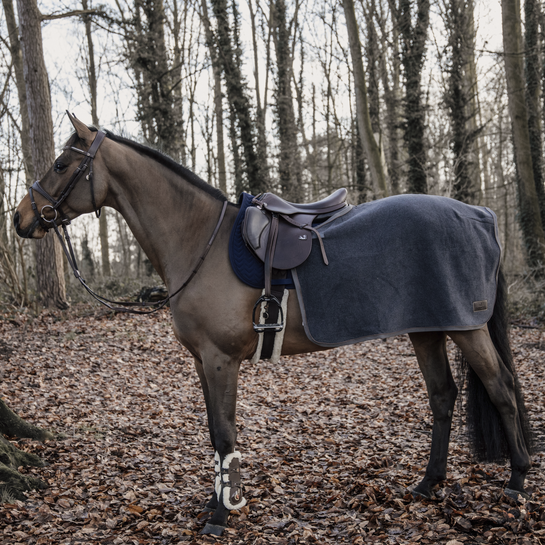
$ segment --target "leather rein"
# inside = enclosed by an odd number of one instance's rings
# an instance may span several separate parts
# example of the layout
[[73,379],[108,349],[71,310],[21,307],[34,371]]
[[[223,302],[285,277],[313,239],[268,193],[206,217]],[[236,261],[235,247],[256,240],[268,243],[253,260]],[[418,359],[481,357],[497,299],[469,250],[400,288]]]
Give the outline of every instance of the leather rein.
[[[75,276],[91,296],[112,311],[139,314],[149,314],[157,311],[164,307],[168,301],[187,287],[202,265],[218,233],[224,218],[228,203],[227,199],[223,204],[219,219],[208,243],[196,266],[185,281],[177,290],[160,301],[152,302],[136,302],[114,301],[106,298],[98,294],[90,288],[80,273],[67,227],[71,222],[60,207],[70,194],[87,169],[90,170],[85,177],[90,183],[91,199],[96,216],[100,218],[100,210],[96,205],[93,180],[93,159],[107,134],[99,130],[89,150],[85,151],[72,146],[67,146],[62,150],[72,150],[85,156],[70,178],[57,200],[45,191],[38,180],[29,188],[29,194],[33,211],[41,227],[47,231],[53,228]],[[46,204],[39,211],[34,198],[34,192],[38,193],[48,200],[50,204]],[[63,229],[64,238],[59,231],[57,220],[58,218]],[[138,310],[131,307],[154,307],[149,310]],[[44,215],[48,212],[54,212],[53,218],[49,219]]]

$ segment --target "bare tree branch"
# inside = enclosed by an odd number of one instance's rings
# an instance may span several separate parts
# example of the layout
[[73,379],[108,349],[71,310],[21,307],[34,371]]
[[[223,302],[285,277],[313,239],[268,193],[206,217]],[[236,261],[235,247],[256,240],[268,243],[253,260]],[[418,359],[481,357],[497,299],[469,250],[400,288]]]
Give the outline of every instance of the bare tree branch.
[[41,21],[52,20],[67,18],[76,16],[91,15],[95,15],[109,20],[113,20],[112,18],[106,11],[97,9],[82,9],[61,13],[41,14]]

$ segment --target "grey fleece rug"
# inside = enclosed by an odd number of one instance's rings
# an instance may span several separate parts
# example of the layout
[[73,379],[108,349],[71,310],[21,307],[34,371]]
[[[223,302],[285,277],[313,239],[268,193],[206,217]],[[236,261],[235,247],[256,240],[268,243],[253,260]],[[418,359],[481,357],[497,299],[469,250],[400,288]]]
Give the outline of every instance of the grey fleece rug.
[[305,330],[309,339],[322,346],[338,346],[365,340],[418,331],[470,330],[480,327],[490,319],[494,306],[501,252],[498,239],[497,218],[491,210],[483,207],[470,206],[449,198],[423,195],[402,195],[362,204],[336,220],[319,228],[329,260],[328,267],[323,263],[317,240],[313,241],[313,252],[305,263],[293,271],[297,294],[302,309]]

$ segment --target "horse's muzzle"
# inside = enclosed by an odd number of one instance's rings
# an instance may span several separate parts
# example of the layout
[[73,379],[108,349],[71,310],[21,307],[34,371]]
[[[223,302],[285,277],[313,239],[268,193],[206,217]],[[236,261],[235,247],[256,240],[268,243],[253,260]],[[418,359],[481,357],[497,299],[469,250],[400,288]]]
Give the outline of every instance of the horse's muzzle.
[[39,228],[39,222],[35,217],[33,220],[27,227],[23,229],[20,224],[21,220],[20,212],[16,211],[13,219],[15,228],[17,235],[23,238],[34,238],[35,231],[38,226]]

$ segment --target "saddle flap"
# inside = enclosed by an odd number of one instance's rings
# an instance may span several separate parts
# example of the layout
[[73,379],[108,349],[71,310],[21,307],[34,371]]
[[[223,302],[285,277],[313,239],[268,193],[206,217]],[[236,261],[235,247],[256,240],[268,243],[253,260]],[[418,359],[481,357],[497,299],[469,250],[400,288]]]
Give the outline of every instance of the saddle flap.
[[280,219],[279,225],[277,247],[273,259],[273,267],[278,269],[285,270],[294,268],[302,264],[310,255],[312,248],[312,233],[308,230],[296,227]]
[[[272,268],[286,270],[294,268],[300,265],[309,257],[312,247],[312,235],[310,231],[290,224],[280,218],[279,223],[277,242],[272,261]],[[267,212],[251,205],[246,211],[242,229],[243,240],[259,259],[265,262],[268,238],[270,233],[271,217]]]

